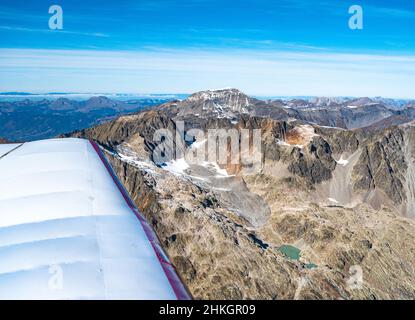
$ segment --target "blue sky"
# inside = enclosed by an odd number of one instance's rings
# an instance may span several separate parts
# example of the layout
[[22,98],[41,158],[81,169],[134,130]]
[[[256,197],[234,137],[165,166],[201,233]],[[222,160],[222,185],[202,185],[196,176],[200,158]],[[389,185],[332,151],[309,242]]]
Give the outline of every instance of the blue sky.
[[[386,1],[382,0],[233,0],[163,0],[109,1],[86,0],[80,1],[0,0],[0,91],[61,92],[156,92],[184,93],[220,87],[237,87],[251,94],[262,95],[341,95],[406,97],[415,98],[413,87],[415,76],[415,2],[411,0]],[[48,7],[54,3],[62,6],[64,14],[64,30],[48,30]],[[355,4],[363,6],[364,30],[350,30],[348,8]]]

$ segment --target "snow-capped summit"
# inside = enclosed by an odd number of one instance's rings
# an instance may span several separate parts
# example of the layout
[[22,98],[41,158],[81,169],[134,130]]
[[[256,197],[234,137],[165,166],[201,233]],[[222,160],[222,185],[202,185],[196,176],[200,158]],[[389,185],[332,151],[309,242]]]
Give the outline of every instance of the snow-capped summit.
[[311,98],[310,101],[311,103],[318,107],[328,107],[340,105],[341,104],[348,100],[346,98],[338,97],[313,97],[315,98]]
[[189,97],[187,101],[193,104],[199,104],[203,105],[203,110],[209,110],[216,111],[222,113],[228,109],[232,111],[242,112],[247,112],[246,108],[251,104],[250,99],[247,95],[240,91],[236,89],[221,89],[219,90],[213,90],[201,91],[194,94]]
[[231,118],[237,113],[249,113],[248,107],[252,105],[251,98],[242,92],[236,89],[220,89],[218,90],[208,90],[195,93],[182,102],[182,107],[179,113],[184,115],[189,113],[198,114],[202,114],[207,112],[216,115],[220,118]]

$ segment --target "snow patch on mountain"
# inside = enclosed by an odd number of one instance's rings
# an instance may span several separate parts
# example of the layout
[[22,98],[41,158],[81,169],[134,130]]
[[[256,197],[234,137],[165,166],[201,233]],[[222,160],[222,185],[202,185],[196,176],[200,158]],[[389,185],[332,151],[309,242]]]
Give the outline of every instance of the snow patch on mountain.
[[347,159],[343,159],[342,157],[336,162],[340,165],[345,166],[349,164],[349,161]]
[[184,158],[180,158],[182,159],[172,160],[170,161],[165,163],[161,166],[163,169],[168,171],[176,175],[183,175],[187,174],[184,172],[191,167],[189,165]]

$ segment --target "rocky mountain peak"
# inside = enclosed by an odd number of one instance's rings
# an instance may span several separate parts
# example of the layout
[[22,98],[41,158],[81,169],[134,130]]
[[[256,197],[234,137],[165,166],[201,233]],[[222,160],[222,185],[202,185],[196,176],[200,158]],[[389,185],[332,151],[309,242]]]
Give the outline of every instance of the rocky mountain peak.
[[72,110],[76,104],[77,103],[73,101],[66,98],[58,98],[58,99],[54,101],[50,104],[50,108],[53,110]]
[[198,99],[196,100],[203,99],[208,100],[222,98],[231,96],[235,95],[239,95],[247,97],[244,93],[239,90],[235,88],[225,88],[223,89],[209,90],[205,90],[197,92],[191,95],[190,95],[188,99],[192,100],[193,99]]
[[221,89],[217,90],[209,90],[198,92],[190,96],[186,101],[193,104],[197,103],[202,104],[206,107],[226,108],[230,109],[233,111],[243,112],[243,109],[251,104],[250,98],[245,94],[237,89]]
[[315,106],[320,107],[327,107],[336,106],[346,101],[346,99],[345,98],[337,97],[315,97],[310,99],[310,102],[314,104]]
[[94,96],[87,100],[88,103],[95,103],[102,104],[111,102],[113,104],[114,102],[108,98],[104,96]]
[[361,106],[370,105],[368,104],[373,104],[376,102],[370,98],[366,97],[362,97],[360,98],[354,99],[348,102],[351,105],[360,107]]
[[92,97],[85,102],[85,105],[88,107],[92,107],[90,106],[97,107],[113,107],[119,104],[119,103],[108,98],[104,96],[95,96],[97,97]]

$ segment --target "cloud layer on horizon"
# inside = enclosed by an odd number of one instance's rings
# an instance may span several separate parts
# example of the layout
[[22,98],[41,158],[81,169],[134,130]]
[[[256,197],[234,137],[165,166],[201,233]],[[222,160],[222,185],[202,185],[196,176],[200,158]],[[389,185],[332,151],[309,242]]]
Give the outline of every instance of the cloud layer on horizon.
[[133,93],[138,92],[157,93],[187,93],[216,87],[235,87],[254,95],[280,95],[289,96],[308,95],[331,96],[375,96],[413,98],[413,81],[415,77],[415,57],[408,55],[356,54],[322,51],[302,51],[208,50],[196,50],[158,49],[134,51],[55,50],[35,49],[0,49],[0,91],[55,92],[114,92]]

